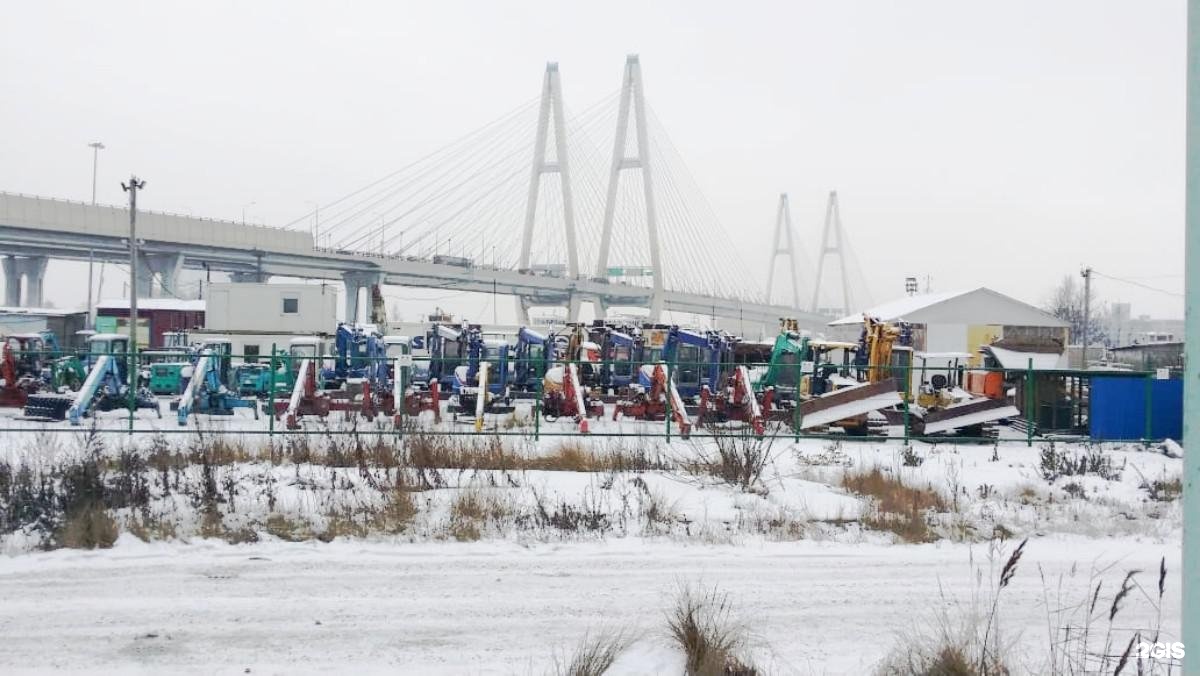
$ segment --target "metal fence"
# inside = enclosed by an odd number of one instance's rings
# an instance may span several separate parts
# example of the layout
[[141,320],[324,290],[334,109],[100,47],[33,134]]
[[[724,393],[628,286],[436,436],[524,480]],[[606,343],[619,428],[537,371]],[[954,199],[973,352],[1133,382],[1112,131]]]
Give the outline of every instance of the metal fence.
[[[860,382],[874,369],[895,381],[902,399],[885,413],[889,424],[874,424],[870,438],[965,443],[1023,442],[1030,445],[1038,438],[1149,442],[1182,436],[1182,382],[1162,371],[1035,369],[1031,358],[1024,369],[971,367],[869,365],[846,362],[815,365],[811,362],[765,363],[660,362],[668,381],[689,386],[684,417],[692,429],[683,429],[675,418],[676,402],[668,395],[662,412],[637,427],[604,425],[587,432],[594,437],[680,438],[753,433],[749,426],[722,422],[720,412],[696,425],[697,385],[718,381],[709,392],[719,399],[732,366],[742,366],[758,380],[773,368],[781,383],[774,386],[775,405],[764,413],[767,437],[802,439],[846,439],[835,423],[805,430],[803,401],[815,401],[811,385],[819,367],[829,375]],[[493,367],[502,362],[513,405],[527,409],[527,415],[488,413],[483,426],[429,425],[411,414],[404,402],[395,402],[395,419],[373,422],[363,416],[357,377],[348,379],[347,389],[323,390],[324,396],[349,397],[350,403],[330,412],[333,424],[287,429],[282,423],[281,403],[291,398],[300,361],[311,358],[314,368],[330,369],[337,355],[295,356],[275,345],[270,354],[221,354],[221,385],[229,396],[244,398],[228,375],[241,364],[262,364],[267,370],[267,386],[253,404],[256,416],[266,415],[267,424],[227,430],[244,435],[318,435],[341,434],[402,436],[420,431],[452,435],[520,436],[532,438],[578,436],[579,428],[547,420],[543,374],[547,368],[568,364],[600,373],[620,371],[637,382],[642,364],[626,362],[495,358],[485,359]],[[976,399],[999,398],[1015,407],[1019,413],[988,427],[988,434],[921,434],[919,401],[936,374]],[[386,357],[349,357],[353,371],[384,367],[388,374],[399,373],[401,394],[412,390],[429,393],[428,374],[437,374],[445,386],[456,368],[470,365],[470,358],[397,355]],[[72,356],[91,366],[103,355],[137,375],[143,388],[159,367],[168,365],[181,371],[196,367],[196,357],[181,351],[151,350],[139,352],[75,353],[23,352],[17,362],[35,357],[52,366]],[[119,426],[88,426],[98,433],[146,434],[188,434],[204,428],[192,419],[186,425],[138,427],[137,390],[126,388],[127,423]],[[615,390],[591,390],[590,395],[603,400],[605,415],[611,420],[624,395]],[[45,421],[37,430],[69,432],[80,429],[65,422]],[[441,389],[439,406],[452,416],[449,406],[457,396],[452,386]],[[515,384],[511,381],[526,366],[536,376]],[[0,425],[0,432],[28,432],[29,426]],[[183,391],[159,395],[160,416],[163,398],[178,399]]]

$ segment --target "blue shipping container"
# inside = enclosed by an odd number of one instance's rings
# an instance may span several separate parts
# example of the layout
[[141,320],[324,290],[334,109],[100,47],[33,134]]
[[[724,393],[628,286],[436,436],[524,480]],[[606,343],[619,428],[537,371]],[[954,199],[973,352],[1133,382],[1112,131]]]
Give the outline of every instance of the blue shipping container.
[[1090,380],[1089,433],[1093,440],[1140,440],[1146,436],[1147,386],[1150,390],[1150,438],[1156,440],[1167,438],[1179,440],[1182,436],[1183,380],[1164,380],[1122,376],[1092,376]]

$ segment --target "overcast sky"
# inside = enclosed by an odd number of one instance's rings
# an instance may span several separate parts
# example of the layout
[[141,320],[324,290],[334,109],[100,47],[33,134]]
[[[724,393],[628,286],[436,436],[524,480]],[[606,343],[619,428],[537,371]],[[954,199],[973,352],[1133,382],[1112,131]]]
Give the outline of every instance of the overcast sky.
[[[752,262],[765,264],[778,192],[790,192],[795,222],[811,253],[816,249],[827,191],[838,189],[846,228],[878,302],[902,293],[904,276],[932,277],[934,291],[985,285],[1038,304],[1058,279],[1086,263],[1105,274],[1178,293],[1182,291],[1185,6],[1182,0],[922,2],[301,3],[7,2],[0,37],[0,190],[78,199],[91,198],[91,140],[101,140],[99,201],[121,202],[120,181],[134,171],[149,181],[138,203],[148,208],[238,220],[246,204],[248,220],[281,225],[312,209],[305,201],[330,202],[536,97],[546,60],[560,61],[567,105],[581,110],[618,87],[625,54],[641,54],[648,99],[722,221]],[[1181,298],[1102,278],[1096,284],[1103,299],[1133,301],[1135,315],[1182,316]],[[47,298],[62,307],[82,303],[87,276],[79,265],[54,264]],[[410,295],[455,303],[428,289]]]

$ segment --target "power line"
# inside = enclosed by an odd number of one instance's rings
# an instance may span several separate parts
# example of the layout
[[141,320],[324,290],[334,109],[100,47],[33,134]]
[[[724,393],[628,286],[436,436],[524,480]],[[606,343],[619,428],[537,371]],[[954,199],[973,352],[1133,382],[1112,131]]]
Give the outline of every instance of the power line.
[[1115,277],[1093,270],[1093,274],[1103,278],[1124,283],[1178,298],[1185,298],[1184,294],[1163,289],[1151,286],[1127,279]]

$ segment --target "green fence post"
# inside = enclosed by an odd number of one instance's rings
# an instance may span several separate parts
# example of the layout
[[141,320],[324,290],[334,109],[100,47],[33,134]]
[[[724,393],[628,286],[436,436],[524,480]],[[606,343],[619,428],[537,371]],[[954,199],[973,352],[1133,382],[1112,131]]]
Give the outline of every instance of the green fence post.
[[667,364],[666,404],[665,427],[665,437],[668,444],[671,438],[671,425],[672,407],[673,403],[671,394],[671,390],[673,382],[673,360]]
[[536,380],[535,395],[535,400],[532,409],[534,420],[534,438],[536,442],[540,439],[540,423],[543,401],[543,396],[544,378],[540,378]]
[[1027,447],[1031,447],[1032,443],[1035,417],[1034,396],[1033,359],[1029,358],[1028,360],[1025,383],[1025,394],[1027,435]]
[[278,359],[277,344],[272,342],[271,355],[271,371],[268,402],[269,428],[269,442],[273,445],[273,439],[275,416],[275,394],[278,382]]
[[[800,397],[801,385],[803,377],[803,354],[800,354],[796,364],[796,372],[795,389],[793,397],[794,412],[793,415],[794,437],[794,443],[798,443],[800,439],[800,424],[801,420],[800,407]],[[770,365],[768,362],[767,366],[769,370]]]
[[1153,392],[1153,382],[1156,375],[1152,372],[1147,372],[1145,380],[1144,413],[1144,442],[1149,444],[1152,440],[1152,434],[1153,430],[1152,425],[1153,410],[1152,406]]

